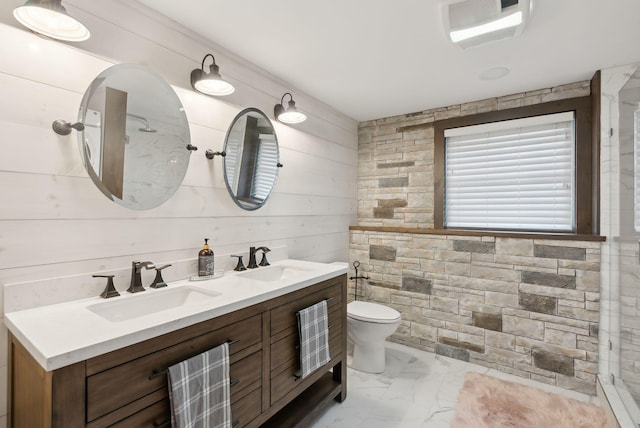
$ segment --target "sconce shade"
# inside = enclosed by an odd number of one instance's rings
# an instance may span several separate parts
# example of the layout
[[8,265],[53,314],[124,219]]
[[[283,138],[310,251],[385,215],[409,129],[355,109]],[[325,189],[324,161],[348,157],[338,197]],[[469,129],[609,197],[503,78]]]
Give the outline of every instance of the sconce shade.
[[15,18],[23,25],[35,32],[54,39],[76,42],[87,40],[90,36],[89,30],[79,21],[67,14],[66,10],[61,4],[61,0],[28,0],[25,4],[14,9],[13,13]]
[[[304,122],[308,116],[296,109],[295,102],[290,93],[285,93],[281,99],[281,103],[274,106],[274,115],[277,120],[283,123],[292,124]],[[288,103],[288,107],[286,109],[283,104],[286,95],[289,95],[291,99]]]
[[[194,69],[191,73],[191,84],[195,91],[208,95],[219,96],[229,95],[234,92],[235,88],[229,83],[224,80],[220,74],[218,65],[215,63],[215,59],[212,54],[208,54],[203,58],[201,69]],[[204,72],[204,64],[207,57],[212,57],[212,63],[209,68],[209,73]]]

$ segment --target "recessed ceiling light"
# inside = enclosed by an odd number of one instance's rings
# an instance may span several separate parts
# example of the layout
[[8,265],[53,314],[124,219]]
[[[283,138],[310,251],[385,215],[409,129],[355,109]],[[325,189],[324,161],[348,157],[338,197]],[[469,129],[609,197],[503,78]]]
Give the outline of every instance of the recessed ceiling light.
[[494,80],[499,79],[507,75],[510,71],[510,69],[505,67],[494,67],[485,70],[479,74],[479,78],[483,80]]

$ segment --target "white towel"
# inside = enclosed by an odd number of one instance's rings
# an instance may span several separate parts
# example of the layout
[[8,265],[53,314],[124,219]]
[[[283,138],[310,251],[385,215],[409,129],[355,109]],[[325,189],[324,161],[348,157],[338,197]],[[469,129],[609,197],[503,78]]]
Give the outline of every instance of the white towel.
[[230,384],[229,373],[229,347],[226,343],[208,351],[172,366],[168,370],[169,394],[171,406],[172,428],[231,428]]
[[307,376],[330,361],[330,356],[328,339],[329,335],[328,330],[328,319],[327,304],[324,300],[316,304],[298,312],[298,323],[300,339],[300,350],[301,372],[302,379]]

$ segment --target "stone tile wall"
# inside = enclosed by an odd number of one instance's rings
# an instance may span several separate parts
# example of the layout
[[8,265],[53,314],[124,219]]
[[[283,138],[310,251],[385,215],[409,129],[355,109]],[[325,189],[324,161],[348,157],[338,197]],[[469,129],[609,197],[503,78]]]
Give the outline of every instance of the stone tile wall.
[[[361,261],[360,272],[372,278],[359,289],[360,299],[378,302],[394,307],[402,313],[403,323],[391,339],[415,347],[494,368],[510,373],[595,395],[598,358],[598,333],[600,286],[600,243],[538,239],[500,238],[492,236],[461,236],[407,233],[399,229],[395,233],[370,230],[351,230],[350,259]],[[527,105],[590,94],[589,81],[557,87],[361,123],[359,127],[358,226],[433,229],[434,172],[433,127],[398,129],[412,125],[429,124],[435,120]],[[349,292],[354,293],[352,281]]]
[[[547,383],[595,395],[598,352],[600,242],[559,241],[466,236],[424,235],[366,231],[351,231],[351,259],[361,261],[360,271],[371,278],[359,287],[359,299],[377,302],[390,306],[402,313],[402,324],[391,340]],[[352,283],[350,288],[351,298],[355,291]]]

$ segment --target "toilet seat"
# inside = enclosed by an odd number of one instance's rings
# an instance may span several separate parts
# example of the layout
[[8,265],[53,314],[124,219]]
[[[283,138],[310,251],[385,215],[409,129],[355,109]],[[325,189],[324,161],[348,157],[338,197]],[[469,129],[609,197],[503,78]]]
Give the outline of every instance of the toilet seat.
[[391,324],[399,321],[401,316],[399,312],[392,308],[378,304],[369,302],[357,301],[352,301],[347,306],[347,317],[356,320],[367,322],[383,324]]

